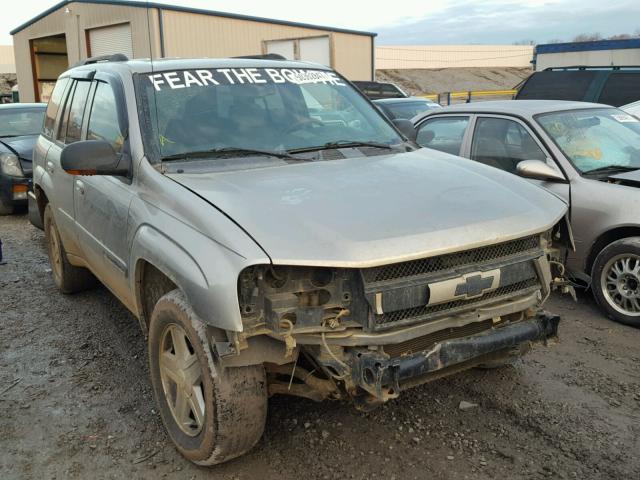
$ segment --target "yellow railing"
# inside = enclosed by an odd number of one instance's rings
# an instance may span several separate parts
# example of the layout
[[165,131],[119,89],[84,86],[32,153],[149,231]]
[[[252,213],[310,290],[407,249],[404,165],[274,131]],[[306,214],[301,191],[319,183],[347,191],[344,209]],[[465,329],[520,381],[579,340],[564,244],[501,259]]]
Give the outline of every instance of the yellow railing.
[[453,92],[438,94],[431,94],[417,95],[417,96],[445,104],[451,103],[454,100],[458,100],[473,101],[474,98],[483,97],[492,97],[496,96],[513,97],[517,92],[517,90],[479,90],[477,91],[467,91]]

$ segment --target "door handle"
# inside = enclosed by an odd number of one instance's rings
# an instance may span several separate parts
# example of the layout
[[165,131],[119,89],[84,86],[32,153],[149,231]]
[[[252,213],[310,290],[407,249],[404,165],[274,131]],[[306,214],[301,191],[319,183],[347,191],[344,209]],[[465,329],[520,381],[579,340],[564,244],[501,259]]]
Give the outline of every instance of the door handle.
[[75,184],[76,186],[76,190],[80,193],[78,194],[84,195],[85,191],[85,186],[83,182],[79,180],[76,180]]
[[54,166],[53,162],[49,161],[47,161],[46,164],[46,169],[49,173],[53,173],[54,171]]

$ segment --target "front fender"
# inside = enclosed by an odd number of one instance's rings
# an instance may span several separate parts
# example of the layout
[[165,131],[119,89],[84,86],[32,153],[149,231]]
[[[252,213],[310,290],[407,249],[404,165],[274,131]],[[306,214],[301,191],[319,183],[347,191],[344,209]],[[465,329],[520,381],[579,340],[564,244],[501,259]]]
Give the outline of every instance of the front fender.
[[[205,323],[224,330],[241,332],[243,328],[239,307],[237,288],[238,275],[249,263],[246,258],[234,253],[200,233],[182,225],[182,229],[172,232],[173,239],[149,225],[141,225],[133,238],[133,246],[131,254],[131,265],[135,266],[136,272],[130,277],[133,291],[138,291],[135,285],[135,280],[138,276],[138,271],[143,261],[150,263],[175,283],[182,291],[196,313]],[[137,295],[138,310],[142,313],[140,295]]]

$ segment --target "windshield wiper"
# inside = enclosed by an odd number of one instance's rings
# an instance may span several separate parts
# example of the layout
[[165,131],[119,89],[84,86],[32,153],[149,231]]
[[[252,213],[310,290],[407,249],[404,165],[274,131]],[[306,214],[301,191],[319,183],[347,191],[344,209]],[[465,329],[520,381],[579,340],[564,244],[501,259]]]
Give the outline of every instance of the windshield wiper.
[[252,155],[271,156],[279,158],[301,161],[308,160],[292,156],[291,154],[286,151],[276,151],[236,147],[224,147],[206,150],[194,151],[170,155],[162,158],[163,161],[179,160],[184,159],[210,157],[235,156]]
[[368,147],[386,149],[390,150],[394,147],[384,143],[363,141],[357,141],[342,140],[338,141],[328,142],[320,146],[303,147],[294,149],[287,150],[287,152],[292,153],[327,150],[340,148],[361,147]]
[[582,173],[585,175],[599,174],[616,173],[622,173],[631,171],[640,170],[640,166],[635,167],[627,166],[613,165],[609,165],[587,171]]

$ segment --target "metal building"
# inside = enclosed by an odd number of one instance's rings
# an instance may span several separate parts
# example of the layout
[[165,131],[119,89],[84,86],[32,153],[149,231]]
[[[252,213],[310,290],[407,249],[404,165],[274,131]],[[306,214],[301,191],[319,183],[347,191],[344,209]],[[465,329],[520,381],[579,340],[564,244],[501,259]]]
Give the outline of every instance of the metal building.
[[58,75],[79,60],[92,56],[124,52],[129,58],[194,57],[223,57],[277,53],[289,59],[305,60],[329,65],[351,80],[372,80],[374,76],[374,33],[328,27],[147,2],[137,2],[117,0],[68,0],[59,3],[12,31],[16,69],[21,102],[47,101]]
[[621,66],[640,66],[640,38],[628,39],[562,43],[536,45],[534,59],[535,70],[540,71],[548,68],[582,66],[592,67]]

